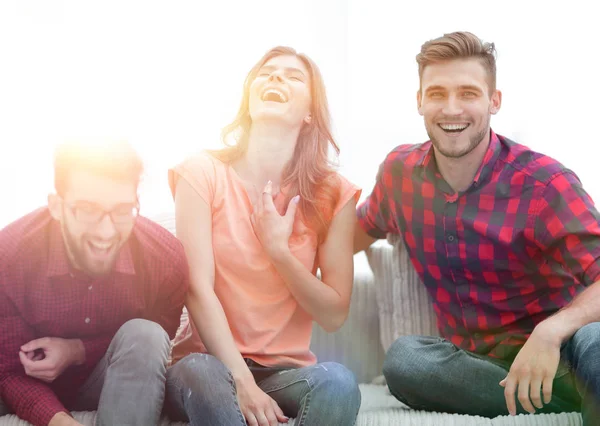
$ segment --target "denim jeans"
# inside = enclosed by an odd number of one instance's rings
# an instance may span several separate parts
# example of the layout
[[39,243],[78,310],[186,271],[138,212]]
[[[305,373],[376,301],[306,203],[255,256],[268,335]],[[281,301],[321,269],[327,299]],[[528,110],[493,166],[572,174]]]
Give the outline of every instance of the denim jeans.
[[97,409],[96,426],[111,425],[133,425],[146,426],[159,424],[165,393],[166,371],[170,347],[169,337],[165,330],[157,323],[141,319],[134,319],[125,323],[114,336],[105,355],[98,363],[88,379],[80,389],[78,401],[66,408],[72,411],[88,411]]
[[[328,362],[302,368],[266,368],[250,360],[246,361],[258,385],[265,393],[275,400],[286,416],[296,418],[295,426],[327,425],[332,426],[354,426],[361,401],[361,395],[353,373],[340,364]],[[171,420],[182,421],[189,421],[192,426],[200,425],[223,426],[245,426],[246,422],[238,405],[235,382],[230,372],[223,363],[211,355],[194,353],[187,356],[168,369],[167,374],[167,383],[166,410]]]
[[[510,367],[510,363],[465,351],[442,338],[418,336],[403,336],[396,340],[387,353],[383,370],[390,391],[398,400],[415,409],[493,417],[508,414],[504,396],[504,389],[498,383],[505,378]],[[592,323],[581,328],[561,347],[561,362],[553,384],[553,395],[550,403],[539,409],[535,413],[583,412],[583,426],[600,425],[600,323]],[[526,413],[520,404],[515,394],[518,413]]]
[[[141,319],[133,319],[122,325],[113,338],[104,357],[100,360],[78,393],[78,400],[65,406],[70,411],[97,411],[96,426],[112,425],[149,426],[158,424],[164,400],[166,375],[166,369],[170,347],[169,337],[162,327],[157,323]],[[10,412],[2,413],[2,403],[0,400],[0,415]]]

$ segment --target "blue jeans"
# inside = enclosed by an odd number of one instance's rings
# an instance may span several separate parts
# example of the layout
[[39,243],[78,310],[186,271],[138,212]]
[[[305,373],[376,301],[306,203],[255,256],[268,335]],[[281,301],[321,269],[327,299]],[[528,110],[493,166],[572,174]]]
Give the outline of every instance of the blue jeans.
[[[328,362],[302,368],[266,368],[250,360],[246,361],[258,385],[266,393],[275,400],[286,416],[297,419],[295,425],[300,426],[307,425],[350,426],[354,425],[361,402],[361,395],[353,373],[340,364]],[[189,421],[191,425],[232,426],[245,426],[246,422],[238,405],[235,382],[230,372],[224,364],[212,355],[194,353],[187,356],[168,369],[167,374],[166,412],[173,421]]]
[[[64,403],[69,411],[90,411],[97,410],[96,426],[121,425],[138,425],[143,426],[159,424],[164,399],[167,364],[170,346],[169,337],[163,328],[157,323],[142,319],[133,319],[122,325],[113,338],[104,356],[95,367],[86,381],[79,389],[77,400]],[[11,411],[0,402],[0,416]]]
[[[499,384],[510,368],[510,363],[462,350],[446,340],[437,337],[403,336],[396,340],[387,353],[383,371],[390,391],[398,400],[415,409],[493,417],[508,414],[504,396],[504,389]],[[550,403],[539,409],[535,413],[583,412],[583,426],[600,425],[600,323],[592,323],[581,328],[561,347],[561,362],[553,384],[553,395]],[[518,413],[526,413],[520,404],[515,395]]]
[[132,319],[122,325],[113,338],[104,357],[100,360],[93,371],[79,391],[79,399],[73,404],[66,407],[71,411],[82,411],[97,410],[96,426],[123,425],[155,425],[159,423],[165,395],[166,372],[170,348],[169,336],[158,323],[142,319]]

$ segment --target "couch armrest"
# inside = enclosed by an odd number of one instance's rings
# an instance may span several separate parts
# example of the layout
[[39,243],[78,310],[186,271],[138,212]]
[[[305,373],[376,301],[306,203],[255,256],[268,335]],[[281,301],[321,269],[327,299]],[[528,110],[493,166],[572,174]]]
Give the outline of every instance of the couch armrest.
[[313,329],[311,349],[317,357],[319,362],[330,361],[335,361],[344,365],[354,373],[359,383],[370,383],[376,376],[381,375],[384,354],[381,344],[379,333],[379,322],[373,275],[366,264],[362,266],[359,262],[355,262],[355,274],[352,298],[348,318],[342,327],[334,333],[328,333],[315,323]]

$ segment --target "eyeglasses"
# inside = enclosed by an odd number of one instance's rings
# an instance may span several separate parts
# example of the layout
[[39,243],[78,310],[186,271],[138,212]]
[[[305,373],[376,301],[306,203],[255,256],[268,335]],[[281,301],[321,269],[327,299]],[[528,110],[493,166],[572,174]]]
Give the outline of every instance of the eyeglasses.
[[135,220],[139,213],[139,203],[131,204],[123,204],[116,207],[109,211],[104,209],[95,203],[78,201],[73,203],[64,203],[70,210],[77,221],[86,224],[91,225],[99,223],[103,220],[106,215],[109,215],[114,225],[120,225],[129,224]]

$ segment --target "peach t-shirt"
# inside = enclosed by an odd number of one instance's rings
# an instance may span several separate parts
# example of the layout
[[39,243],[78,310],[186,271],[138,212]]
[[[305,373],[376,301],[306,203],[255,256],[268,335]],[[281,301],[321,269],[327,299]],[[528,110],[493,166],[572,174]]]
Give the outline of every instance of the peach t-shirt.
[[[252,207],[243,182],[233,168],[206,153],[201,153],[186,160],[169,171],[169,183],[174,196],[178,178],[184,178],[211,208],[212,218],[212,239],[215,268],[214,290],[224,309],[235,343],[242,356],[265,366],[306,366],[316,363],[316,357],[310,350],[312,318],[297,302],[272,264],[254,233],[250,220]],[[305,226],[298,213],[289,242],[291,252],[307,269],[316,274],[317,267],[317,234]],[[207,352],[192,321],[188,321],[176,338],[173,350],[173,363],[193,352]],[[340,184],[339,199],[333,211],[333,216],[353,198],[357,201],[362,191],[338,174]],[[278,209],[285,208],[283,194],[279,194],[274,201]]]

